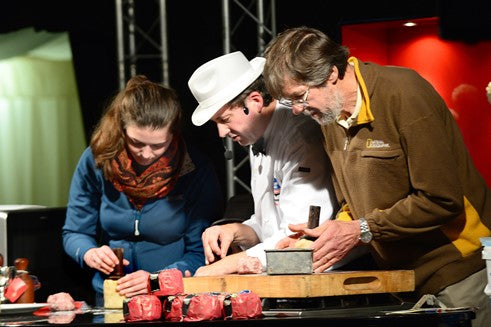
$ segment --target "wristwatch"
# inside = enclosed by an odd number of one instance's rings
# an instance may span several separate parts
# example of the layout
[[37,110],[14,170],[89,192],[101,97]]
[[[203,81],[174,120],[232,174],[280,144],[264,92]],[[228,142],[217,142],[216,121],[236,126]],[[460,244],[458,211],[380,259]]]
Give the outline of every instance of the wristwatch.
[[360,238],[359,236],[360,241],[364,243],[364,244],[368,244],[372,239],[373,238],[373,234],[371,232],[368,224],[365,218],[361,218],[359,219],[360,225]]

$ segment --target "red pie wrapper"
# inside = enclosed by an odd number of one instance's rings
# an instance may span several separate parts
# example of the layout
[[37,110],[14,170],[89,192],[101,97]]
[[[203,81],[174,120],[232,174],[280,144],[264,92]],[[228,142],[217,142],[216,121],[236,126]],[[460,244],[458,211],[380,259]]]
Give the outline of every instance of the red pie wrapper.
[[158,273],[158,288],[154,289],[151,285],[155,283],[150,279],[153,277],[150,277],[149,284],[149,288],[152,294],[158,296],[165,296],[182,294],[184,291],[183,276],[180,270],[174,268],[170,269],[163,270]]
[[251,319],[258,318],[262,316],[262,305],[261,300],[258,295],[248,290],[245,290],[238,293],[227,294],[223,302],[224,315],[225,319]]
[[160,300],[157,296],[153,295],[138,295],[123,301],[123,314],[125,321],[131,322],[138,321],[144,321],[159,320],[162,315],[162,304]]
[[169,296],[164,300],[163,315],[165,320],[172,321],[198,321],[219,319],[223,318],[223,303],[216,294],[208,293],[201,293],[197,294],[181,295],[173,296]]

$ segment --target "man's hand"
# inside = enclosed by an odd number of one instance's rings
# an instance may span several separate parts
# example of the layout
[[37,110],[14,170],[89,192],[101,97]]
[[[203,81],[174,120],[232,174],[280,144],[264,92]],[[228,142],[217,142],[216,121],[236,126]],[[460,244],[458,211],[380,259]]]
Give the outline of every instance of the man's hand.
[[234,240],[236,227],[235,229],[236,222],[229,224],[214,226],[208,228],[203,232],[202,237],[202,241],[203,245],[206,264],[212,263],[216,261],[215,255],[220,258],[224,258],[226,255],[231,244]]
[[150,273],[143,270],[138,270],[138,271],[128,274],[121,278],[117,282],[118,286],[116,288],[120,295],[130,297],[141,294],[148,294],[148,282]]
[[345,257],[351,249],[352,249],[359,243],[360,229],[358,221],[349,221],[349,222],[333,220],[328,220],[318,227],[314,229],[305,229],[304,234],[317,238],[313,244],[313,266],[314,272],[319,273],[324,271],[331,266]]
[[307,229],[307,223],[302,223],[300,224],[289,224],[288,228],[293,232],[295,232],[296,233],[288,236],[289,237],[284,238],[278,242],[275,246],[276,249],[280,249],[293,248],[295,244],[299,239],[302,236],[306,235],[304,231]]
[[349,251],[359,243],[360,229],[358,221],[352,221],[348,222],[333,220],[329,220],[314,229],[307,229],[307,223],[292,225],[290,223],[289,228],[294,234],[279,241],[276,245],[276,249],[292,248],[299,237],[305,235],[310,236],[316,239],[312,246],[313,250],[313,268],[316,273],[322,272],[345,257]]
[[237,253],[228,256],[214,263],[198,268],[194,275],[195,276],[218,276],[230,274],[237,272],[238,264],[240,258],[247,256],[245,251]]
[[304,233],[296,233],[284,238],[279,241],[278,242],[275,246],[276,249],[281,249],[294,248],[295,243],[296,243],[303,234]]

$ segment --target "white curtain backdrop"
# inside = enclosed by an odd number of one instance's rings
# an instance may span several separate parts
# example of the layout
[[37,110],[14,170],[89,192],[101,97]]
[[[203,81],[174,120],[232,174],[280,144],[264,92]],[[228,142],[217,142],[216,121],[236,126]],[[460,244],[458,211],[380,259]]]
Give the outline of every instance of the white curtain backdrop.
[[[66,205],[70,180],[80,155],[86,146],[77,89],[67,33],[52,34],[30,30],[23,30],[0,37],[0,49],[5,48],[1,41],[8,42],[9,54],[0,52],[0,205],[21,204],[30,204],[57,207]],[[14,50],[17,43],[20,48]],[[17,36],[19,41],[14,41]]]

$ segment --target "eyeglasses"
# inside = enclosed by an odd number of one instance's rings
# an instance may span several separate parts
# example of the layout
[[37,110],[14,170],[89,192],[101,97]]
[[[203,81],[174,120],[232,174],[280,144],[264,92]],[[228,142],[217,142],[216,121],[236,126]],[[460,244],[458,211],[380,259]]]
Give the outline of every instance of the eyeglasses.
[[292,99],[281,98],[279,101],[279,103],[290,108],[294,106],[301,107],[304,109],[308,106],[308,101],[307,101],[310,89],[310,86],[306,91],[301,99],[297,99],[291,100]]

